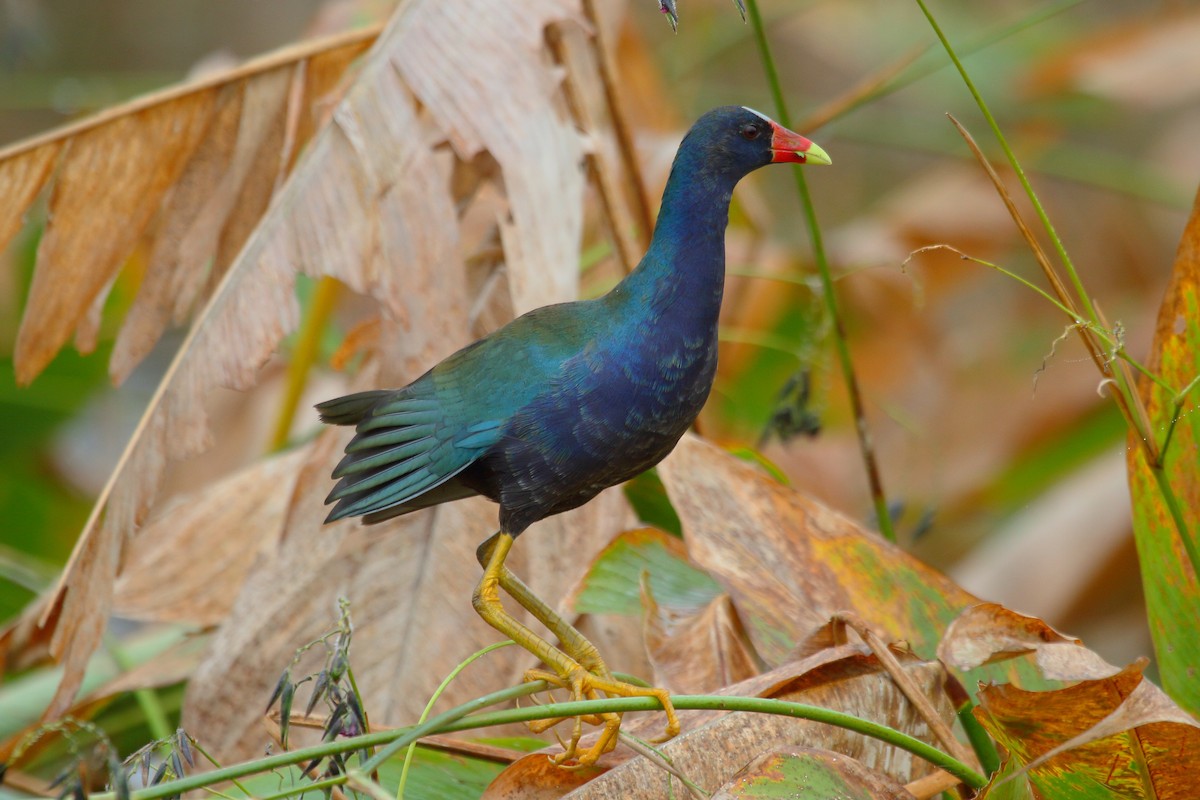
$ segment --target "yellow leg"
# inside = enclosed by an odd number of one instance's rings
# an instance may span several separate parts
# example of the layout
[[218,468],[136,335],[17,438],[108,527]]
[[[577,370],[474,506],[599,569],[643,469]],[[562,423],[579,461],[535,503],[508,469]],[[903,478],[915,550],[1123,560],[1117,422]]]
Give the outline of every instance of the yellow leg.
[[[557,637],[560,648],[578,664],[597,677],[612,681],[611,673],[594,645],[573,626],[559,615],[532,592],[524,582],[504,564],[502,558],[497,577],[499,584],[519,605],[527,610]],[[481,565],[486,569],[493,556],[496,547],[501,536],[506,536],[509,540],[506,548],[511,548],[512,537],[497,532],[477,549],[477,557]]]
[[[644,688],[615,680],[594,646],[582,634],[539,599],[503,564],[514,540],[511,535],[499,532],[483,544],[476,553],[485,572],[473,596],[473,604],[478,614],[493,627],[536,656],[554,672],[532,671],[526,674],[526,680],[544,680],[569,690],[573,700],[598,699],[601,692],[613,696],[648,696],[657,698],[667,714],[668,722],[664,740],[679,734],[680,726],[668,693],[662,689]],[[597,743],[577,757],[580,765],[591,765],[602,755],[615,747],[620,723],[620,714],[602,714],[597,718],[576,719],[571,739],[555,762],[560,764],[576,755],[583,721],[604,726]],[[499,601],[499,587],[503,589],[559,638],[561,650],[540,637],[506,612]]]

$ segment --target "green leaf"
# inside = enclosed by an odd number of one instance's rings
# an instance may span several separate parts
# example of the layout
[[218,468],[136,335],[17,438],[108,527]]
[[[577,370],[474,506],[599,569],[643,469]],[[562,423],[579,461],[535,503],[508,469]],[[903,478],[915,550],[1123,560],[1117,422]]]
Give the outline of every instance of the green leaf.
[[[1200,617],[1200,585],[1196,569],[1200,524],[1200,387],[1179,398],[1156,383],[1144,381],[1139,388],[1160,447],[1166,442],[1159,470],[1151,467],[1139,442],[1131,439],[1127,450],[1136,541],[1152,635],[1164,690],[1193,716],[1200,712],[1200,638],[1196,634],[1196,622]],[[1160,309],[1148,368],[1170,385],[1183,389],[1200,376],[1200,194],[1176,254],[1172,277]],[[1181,522],[1190,541],[1180,537]]]
[[900,800],[911,795],[886,775],[872,771],[856,760],[834,752],[804,747],[792,747],[765,753],[752,761],[713,796],[713,800],[823,800],[827,798],[838,798],[842,800]]
[[641,521],[677,536],[682,536],[681,524],[677,514],[671,504],[661,480],[654,469],[650,469],[627,482],[624,487],[624,493]]
[[721,586],[707,574],[689,563],[679,540],[653,528],[646,528],[622,533],[598,556],[586,578],[584,587],[576,599],[574,608],[580,613],[609,613],[638,616],[642,610],[640,591],[642,572],[648,573],[653,596],[660,605],[678,608],[701,608],[722,592]]

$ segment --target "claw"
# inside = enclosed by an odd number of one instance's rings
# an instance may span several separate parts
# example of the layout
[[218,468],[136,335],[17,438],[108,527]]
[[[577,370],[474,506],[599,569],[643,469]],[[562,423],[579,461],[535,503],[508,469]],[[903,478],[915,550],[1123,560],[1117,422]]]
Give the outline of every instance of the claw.
[[[486,568],[473,596],[473,605],[483,620],[533,654],[554,671],[530,670],[524,678],[528,681],[544,680],[551,686],[567,690],[572,700],[593,700],[604,696],[631,697],[647,696],[656,698],[665,710],[668,723],[662,741],[679,734],[680,726],[668,694],[665,690],[638,686],[615,680],[593,645],[575,628],[534,595],[503,563],[515,539],[511,534],[499,532],[482,545],[476,555]],[[553,762],[559,766],[572,758],[579,767],[591,766],[604,754],[615,749],[622,715],[610,712],[575,716],[570,739]],[[556,647],[536,634],[504,610],[498,597],[501,588],[558,637],[560,646]],[[580,754],[579,747],[584,724],[602,727],[596,743]],[[553,728],[560,720],[530,722],[530,730],[540,733]]]
[[[668,692],[659,688],[646,688],[596,675],[576,664],[566,675],[540,670],[530,670],[525,675],[525,681],[543,680],[555,687],[568,689],[572,701],[598,699],[603,695],[631,697],[652,696],[662,705],[667,716],[667,726],[663,735],[652,741],[659,742],[669,740],[680,733],[680,724]],[[601,756],[616,748],[621,720],[620,713],[603,713],[596,715],[582,715],[575,717],[569,741],[563,744],[564,750],[552,759],[553,763],[560,766],[573,759],[579,767],[592,766]],[[583,724],[595,725],[603,728],[594,744],[581,753],[578,748],[583,732]],[[550,729],[563,720],[537,720],[528,724],[532,732],[540,733]]]

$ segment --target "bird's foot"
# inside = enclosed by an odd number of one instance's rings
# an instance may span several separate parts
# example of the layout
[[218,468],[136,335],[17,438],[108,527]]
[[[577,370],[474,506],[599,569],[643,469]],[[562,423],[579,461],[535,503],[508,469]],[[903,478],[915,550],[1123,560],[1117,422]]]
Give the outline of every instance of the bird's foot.
[[[669,740],[680,733],[680,724],[668,692],[664,689],[643,687],[617,680],[608,675],[597,675],[577,665],[564,675],[542,670],[530,670],[525,675],[525,681],[543,680],[554,686],[568,690],[573,701],[600,699],[601,694],[617,697],[654,697],[662,706],[667,716],[667,725],[663,736],[653,740],[659,742]],[[582,715],[574,718],[571,737],[564,745],[564,751],[552,760],[557,766],[574,759],[580,767],[592,766],[602,756],[616,747],[622,714],[614,712],[607,712],[594,715]],[[596,742],[582,753],[578,750],[585,723],[604,727]],[[540,733],[557,725],[562,719],[529,722],[530,731]]]

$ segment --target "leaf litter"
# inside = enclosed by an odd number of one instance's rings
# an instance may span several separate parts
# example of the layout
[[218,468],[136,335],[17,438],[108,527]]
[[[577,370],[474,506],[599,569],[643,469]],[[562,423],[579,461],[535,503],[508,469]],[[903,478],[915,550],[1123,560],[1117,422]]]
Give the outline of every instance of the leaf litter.
[[[464,319],[468,299],[443,276],[461,268],[457,214],[436,145],[447,137],[458,156],[469,159],[485,148],[495,156],[503,172],[507,212],[496,218],[515,312],[573,296],[582,221],[581,139],[557,95],[558,83],[543,67],[543,28],[578,16],[571,3],[545,2],[514,10],[466,0],[459,3],[407,3],[364,62],[330,124],[320,130],[198,318],[96,506],[54,597],[45,606],[42,618],[54,655],[65,659],[66,675],[46,717],[62,712],[77,687],[86,658],[98,643],[110,609],[112,584],[149,509],[167,463],[203,450],[210,443],[203,400],[212,386],[246,388],[284,335],[295,328],[297,309],[291,285],[297,272],[337,277],[359,292],[372,295],[395,316],[409,341],[409,362],[428,363],[464,335],[440,336],[438,320]],[[495,29],[510,32],[502,50],[490,46]],[[214,104],[211,97],[176,102]],[[393,264],[411,265],[402,275]],[[183,159],[167,160],[178,170]]]

